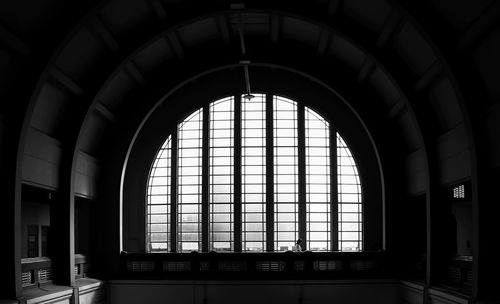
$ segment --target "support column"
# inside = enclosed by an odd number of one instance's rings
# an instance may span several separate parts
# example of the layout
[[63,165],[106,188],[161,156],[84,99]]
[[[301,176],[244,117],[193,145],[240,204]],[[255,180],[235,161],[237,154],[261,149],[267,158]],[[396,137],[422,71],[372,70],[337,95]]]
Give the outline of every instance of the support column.
[[[49,246],[50,257],[52,258],[52,267],[53,279],[56,284],[68,286],[74,286],[75,280],[74,270],[75,264],[74,253],[75,255],[75,220],[74,215],[75,207],[75,203],[73,187],[74,182],[73,173],[73,154],[69,155],[67,147],[61,162],[60,184],[59,191],[52,200],[50,211]],[[78,152],[75,152],[74,158],[75,168]]]
[[0,299],[18,299],[22,297],[21,274],[21,185],[20,177],[21,173],[16,171],[17,168],[21,168],[22,157],[18,157],[18,132],[14,132],[8,127],[13,127],[0,115],[0,145],[2,148],[0,155],[0,184],[3,190],[3,199],[0,205],[0,237],[2,241],[2,250],[0,250],[0,267],[2,271],[0,278]]

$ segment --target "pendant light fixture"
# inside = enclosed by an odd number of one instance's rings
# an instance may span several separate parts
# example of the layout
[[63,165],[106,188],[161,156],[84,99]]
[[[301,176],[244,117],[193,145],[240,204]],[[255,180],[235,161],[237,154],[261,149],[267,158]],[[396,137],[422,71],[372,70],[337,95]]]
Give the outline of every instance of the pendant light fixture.
[[239,9],[239,16],[238,29],[240,41],[241,53],[243,59],[240,61],[240,65],[244,68],[245,86],[245,93],[243,96],[243,98],[249,101],[255,97],[251,92],[250,79],[249,74],[249,70],[250,60],[246,60],[246,50],[243,29],[243,15],[242,11],[244,8],[244,4],[240,4],[231,8],[235,9],[235,8]]

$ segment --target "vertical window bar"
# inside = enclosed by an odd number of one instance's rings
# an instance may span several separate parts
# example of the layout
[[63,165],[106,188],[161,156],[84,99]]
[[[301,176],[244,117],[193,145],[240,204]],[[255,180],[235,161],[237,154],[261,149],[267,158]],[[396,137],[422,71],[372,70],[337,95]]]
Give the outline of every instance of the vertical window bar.
[[356,164],[350,150],[341,136],[337,133],[337,168],[340,180],[338,184],[339,214],[339,245],[341,251],[362,251],[362,207],[361,186]]
[[273,145],[274,141],[273,122],[273,95],[269,94],[266,94],[266,245],[267,251],[274,252],[274,152]]
[[294,101],[278,96],[274,96],[273,109],[274,154],[273,161],[274,173],[273,177],[274,181],[274,247],[275,251],[288,250],[295,242],[298,237],[298,160],[297,115],[297,105]]
[[242,251],[263,251],[267,250],[266,242],[267,238],[266,233],[267,229],[266,224],[266,179],[266,97],[262,94],[255,94],[253,100],[241,99],[241,124],[242,136],[241,142],[242,156],[241,160],[242,164],[241,180],[242,186]]
[[242,180],[241,176],[242,172],[241,167],[242,148],[241,111],[241,95],[235,95],[234,114],[234,178],[233,176],[234,184],[234,252],[242,252]]
[[170,230],[170,215],[172,214],[170,209],[171,191],[170,185],[171,171],[171,145],[172,143],[171,136],[169,136],[157,153],[153,166],[152,166],[148,182],[147,199],[147,251],[169,251],[171,243],[169,241]]
[[173,132],[171,141],[172,145],[171,156],[171,177],[170,175],[171,182],[171,195],[170,204],[171,202],[170,211],[171,211],[170,218],[171,223],[170,228],[170,242],[171,246],[170,251],[173,252],[177,252],[177,245],[178,239],[177,235],[178,231],[177,227],[178,223],[177,216],[178,212],[177,189],[177,172],[178,140],[178,136],[177,132]]
[[204,109],[200,108],[182,122],[178,127],[178,173],[177,197],[178,201],[177,207],[178,209],[178,245],[177,250],[183,252],[196,250],[197,251],[201,250],[202,228],[202,168],[203,154],[202,150],[203,146],[202,142],[203,134],[203,117]]
[[209,223],[209,250],[218,251],[234,251],[234,144],[234,97],[229,97],[210,103],[210,145],[209,150],[210,166],[210,177],[209,190],[210,194]]
[[307,236],[307,249],[315,251],[325,251],[332,249],[331,242],[332,236],[331,231],[331,203],[332,199],[331,194],[330,155],[330,141],[329,124],[317,113],[306,107],[305,110],[305,153],[306,171],[305,176],[306,180]]
[[298,218],[299,224],[298,231],[299,236],[302,240],[302,246],[306,246],[307,242],[307,221],[306,214],[307,210],[306,197],[306,151],[305,138],[306,134],[305,129],[305,107],[300,104],[297,107],[297,124],[298,146],[298,214]]
[[331,251],[339,251],[339,227],[338,204],[338,185],[340,181],[337,170],[337,155],[336,128],[330,123],[329,134],[330,165],[330,174],[331,178],[330,189],[331,194],[330,199],[330,206],[331,214],[330,212],[331,219],[330,223],[331,229],[330,228],[331,240]]
[[209,251],[209,175],[210,171],[209,162],[209,133],[210,129],[209,128],[210,124],[209,117],[210,116],[209,105],[203,107],[203,120],[202,153],[202,226],[202,240],[201,249],[204,253]]

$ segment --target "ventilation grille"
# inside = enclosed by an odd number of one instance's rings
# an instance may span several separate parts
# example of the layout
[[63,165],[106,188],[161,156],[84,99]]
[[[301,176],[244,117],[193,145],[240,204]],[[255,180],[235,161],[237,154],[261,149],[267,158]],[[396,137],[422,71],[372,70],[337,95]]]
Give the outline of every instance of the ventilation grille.
[[149,272],[154,270],[154,262],[152,261],[129,261],[128,264],[128,271],[137,272]]
[[366,271],[373,270],[377,268],[377,263],[373,261],[356,260],[352,260],[354,261],[351,261],[351,270],[356,271]]
[[447,272],[447,277],[449,282],[455,283],[459,283],[461,280],[461,276],[460,269],[456,267],[448,267]]
[[256,263],[256,267],[257,271],[268,271],[272,272],[283,271],[285,270],[285,262],[281,261],[260,261]]
[[222,261],[218,263],[218,267],[219,271],[244,271],[246,268],[244,262],[228,261]]
[[85,264],[81,264],[81,273],[82,275],[86,275],[89,271],[90,267],[90,264],[88,263],[83,263]]
[[22,275],[22,287],[25,287],[33,284],[33,278],[32,271],[27,271],[29,272],[23,272]]
[[177,272],[190,271],[191,269],[191,263],[188,261],[166,261],[164,262],[163,263],[163,271],[172,272]]
[[52,279],[52,269],[48,268],[41,268],[43,269],[39,269],[38,274],[40,284],[41,283],[49,281]]
[[295,271],[304,271],[305,269],[305,262],[303,261],[295,261],[293,266]]
[[75,265],[74,270],[74,274],[77,275],[79,274],[79,266],[77,265]]
[[317,271],[332,271],[339,270],[343,267],[341,267],[341,263],[340,261],[330,260],[327,260],[323,261],[315,261],[314,264],[314,270]]
[[467,284],[471,284],[473,280],[473,274],[472,270],[467,270],[466,277],[466,282]]
[[205,261],[204,262],[200,262],[200,271],[210,271],[210,263]]
[[465,185],[462,184],[462,185],[457,186],[453,188],[453,198],[456,199],[464,199],[465,197]]

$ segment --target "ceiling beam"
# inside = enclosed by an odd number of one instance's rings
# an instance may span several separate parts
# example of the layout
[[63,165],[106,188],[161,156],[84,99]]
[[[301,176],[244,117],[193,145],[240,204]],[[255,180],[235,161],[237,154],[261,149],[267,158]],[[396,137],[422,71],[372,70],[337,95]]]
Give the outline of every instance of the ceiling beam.
[[218,29],[224,43],[224,44],[229,45],[230,43],[230,33],[228,23],[228,21],[225,15],[221,16],[218,16],[217,19],[217,23]]
[[405,99],[400,98],[388,111],[386,115],[387,120],[391,120],[395,119],[407,111],[407,105],[406,107],[407,101],[403,100]]
[[381,48],[385,47],[394,35],[401,27],[404,19],[402,11],[398,7],[393,6],[389,15],[385,21],[384,25],[380,34],[377,40],[377,46]]
[[100,102],[97,102],[95,108],[95,112],[100,115],[107,120],[113,123],[117,123],[118,121],[118,120],[115,114],[104,105]]
[[327,49],[328,43],[329,43],[331,34],[330,31],[323,28],[321,31],[320,36],[318,42],[317,55],[319,56],[323,56],[325,53]]
[[357,77],[357,81],[360,82],[360,83],[365,81],[366,79],[371,73],[372,72],[376,65],[374,61],[369,57],[367,56],[363,62],[363,63],[360,69],[359,70]]
[[337,14],[340,8],[341,3],[341,0],[330,0],[328,3],[327,13],[329,17],[331,17]]
[[473,22],[470,25],[462,34],[458,40],[458,48],[464,49],[470,47],[474,45],[479,45],[478,41],[484,39],[488,34],[492,30],[500,23],[500,1],[494,1],[488,8],[484,10],[482,14]]
[[165,23],[167,19],[167,14],[163,4],[161,0],[150,0],[149,2],[151,7],[154,12],[156,16],[161,22]]
[[90,23],[90,32],[92,33],[104,43],[110,50],[114,52],[118,52],[120,49],[118,42],[110,31],[103,23],[101,19],[97,16],[94,17]]
[[51,145],[58,148],[63,148],[63,145],[61,141],[53,136],[53,135],[47,133],[35,127],[30,125],[29,127],[30,131],[35,136],[38,138],[43,138],[43,140],[50,142]]
[[276,14],[272,14],[274,15],[271,15],[271,40],[273,43],[277,43],[279,39],[281,24],[281,16]]
[[176,32],[174,30],[167,35],[167,41],[174,50],[175,54],[176,52],[177,57],[182,59],[185,56],[183,47],[180,41]]
[[142,87],[143,87],[146,85],[147,81],[143,74],[142,73],[137,66],[136,62],[130,61],[126,64],[126,70],[133,79]]
[[29,46],[25,43],[18,37],[12,33],[2,26],[0,24],[0,43],[1,43],[5,45],[12,50],[19,54],[24,56],[28,56],[31,54],[31,50]]
[[57,67],[53,66],[50,71],[50,76],[70,92],[76,96],[78,97],[82,97],[84,95],[85,91],[82,87],[62,71]]
[[431,85],[438,77],[442,75],[443,71],[443,67],[442,63],[438,60],[437,60],[427,69],[417,82],[414,87],[416,92],[420,92]]

